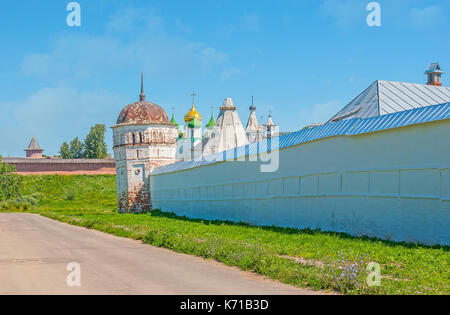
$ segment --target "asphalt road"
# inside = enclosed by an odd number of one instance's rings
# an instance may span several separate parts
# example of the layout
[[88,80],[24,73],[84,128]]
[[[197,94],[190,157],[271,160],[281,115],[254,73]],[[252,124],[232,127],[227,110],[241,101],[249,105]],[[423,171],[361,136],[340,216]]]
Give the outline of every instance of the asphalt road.
[[[133,240],[121,238],[95,231],[60,223],[37,215],[25,214],[0,214],[0,294],[134,294],[227,295],[318,294],[312,291],[299,289],[292,287],[210,261],[201,258],[175,253],[165,249],[157,248]],[[69,263],[78,263],[81,268],[78,274],[76,269],[66,270]],[[69,286],[67,280],[70,273],[69,284],[76,285],[79,278],[81,286]]]

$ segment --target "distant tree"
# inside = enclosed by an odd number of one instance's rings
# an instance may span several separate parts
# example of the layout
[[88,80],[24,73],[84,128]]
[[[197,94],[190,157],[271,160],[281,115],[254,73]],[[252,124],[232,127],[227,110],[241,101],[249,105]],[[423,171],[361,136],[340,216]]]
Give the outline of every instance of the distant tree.
[[84,152],[84,157],[88,159],[102,159],[108,157],[107,146],[105,142],[105,136],[106,128],[104,124],[98,124],[91,128],[90,133],[86,137],[84,144],[85,151]]
[[84,154],[84,144],[77,138],[70,142],[70,153],[73,159],[79,159],[83,158]]
[[70,147],[67,142],[65,142],[61,145],[60,149],[59,154],[60,152],[60,157],[63,159],[72,159],[73,157],[71,152]]
[[20,196],[22,188],[22,178],[18,175],[12,173],[16,171],[14,166],[9,165],[2,162],[2,157],[0,154],[0,201],[4,201],[16,197]]

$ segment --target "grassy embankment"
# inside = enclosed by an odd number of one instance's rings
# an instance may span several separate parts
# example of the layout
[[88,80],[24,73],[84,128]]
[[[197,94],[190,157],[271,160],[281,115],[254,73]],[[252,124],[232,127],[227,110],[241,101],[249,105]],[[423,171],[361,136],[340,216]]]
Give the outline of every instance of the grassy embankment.
[[[343,234],[304,230],[284,229],[272,227],[258,227],[215,221],[192,220],[156,211],[144,214],[133,214],[119,215],[115,213],[116,205],[115,176],[73,176],[69,177],[47,176],[25,177],[27,195],[39,192],[42,196],[34,211],[48,217],[72,224],[102,231],[124,237],[133,238],[152,245],[163,247],[180,252],[217,260],[229,265],[240,267],[292,285],[355,294],[450,294],[450,258],[449,247],[432,247],[394,243],[364,238],[354,238]],[[368,262],[378,262],[381,266],[381,287],[369,288],[366,284],[367,273],[365,268]]]

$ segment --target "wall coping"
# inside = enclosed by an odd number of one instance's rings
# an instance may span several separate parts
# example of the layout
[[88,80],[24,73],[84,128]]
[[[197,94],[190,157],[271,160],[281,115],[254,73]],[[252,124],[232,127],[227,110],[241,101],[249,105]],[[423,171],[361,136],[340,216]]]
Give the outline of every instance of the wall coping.
[[111,159],[66,159],[36,158],[30,158],[14,157],[10,158],[6,157],[2,159],[2,163],[15,164],[111,164],[111,165],[115,164],[115,160]]

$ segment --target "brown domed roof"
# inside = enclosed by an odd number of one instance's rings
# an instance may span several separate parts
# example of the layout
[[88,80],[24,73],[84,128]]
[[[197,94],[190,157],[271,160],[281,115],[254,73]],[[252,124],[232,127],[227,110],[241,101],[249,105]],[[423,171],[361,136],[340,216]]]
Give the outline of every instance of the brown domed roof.
[[124,108],[119,115],[117,122],[117,124],[132,124],[147,123],[166,124],[170,124],[169,119],[167,114],[164,109],[153,103],[149,102],[143,101],[137,102],[129,105]]
[[145,124],[149,123],[162,124],[170,124],[169,119],[166,112],[160,106],[150,102],[147,102],[144,92],[143,74],[141,74],[141,88],[140,101],[135,103],[130,104],[123,109],[119,115],[117,122],[117,124]]

